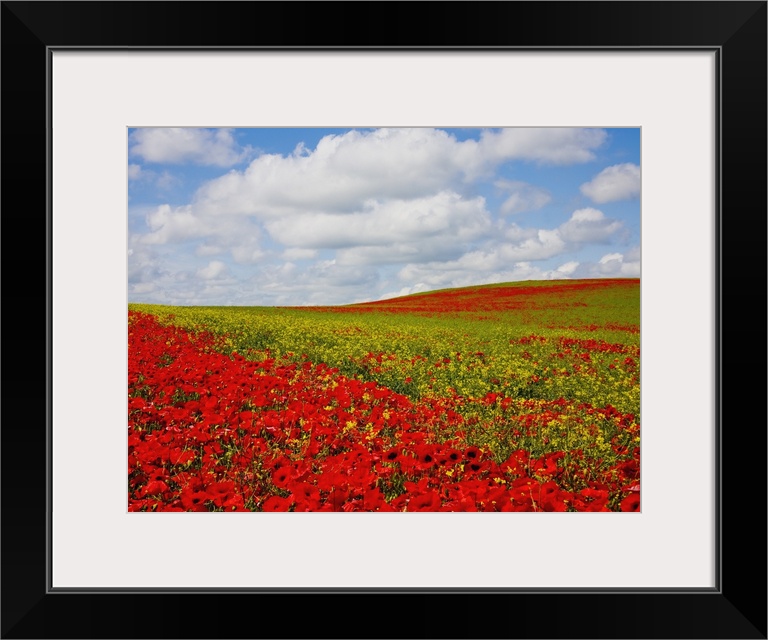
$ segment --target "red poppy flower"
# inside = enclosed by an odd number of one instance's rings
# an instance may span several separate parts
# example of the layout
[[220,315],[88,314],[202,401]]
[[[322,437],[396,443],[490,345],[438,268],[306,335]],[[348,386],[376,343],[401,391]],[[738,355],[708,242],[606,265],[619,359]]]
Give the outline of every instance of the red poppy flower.
[[481,452],[479,448],[475,446],[470,446],[469,448],[465,449],[464,454],[464,458],[469,461],[474,461],[479,460],[480,456],[481,456]]
[[344,504],[349,496],[349,492],[347,490],[341,489],[336,488],[330,492],[327,502],[329,503],[333,511],[338,511],[342,510]]
[[361,464],[349,472],[348,479],[349,486],[358,489],[355,493],[358,494],[360,489],[367,489],[376,483],[376,477],[367,464]]
[[534,505],[532,498],[528,489],[519,488],[510,491],[510,501],[503,507],[502,511],[520,511],[529,512],[538,510]]
[[525,475],[529,457],[527,453],[521,450],[519,450],[512,453],[506,461],[500,465],[500,470],[510,475],[515,476]]
[[568,494],[560,490],[557,484],[552,480],[541,485],[538,502],[542,510],[549,512],[564,512],[568,509],[564,501]]
[[170,463],[173,465],[184,465],[190,462],[195,459],[196,455],[194,451],[190,450],[184,450],[179,447],[171,450],[170,457]]
[[620,504],[620,508],[622,512],[638,512],[640,509],[640,492],[633,492],[628,496],[623,499]]
[[464,466],[464,474],[468,476],[478,476],[490,468],[490,463],[487,461],[482,461],[482,462],[477,459],[466,462]]
[[182,491],[181,498],[182,507],[187,511],[202,512],[209,511],[206,505],[207,501],[210,499],[206,491],[191,491],[188,486]]
[[364,511],[374,511],[385,510],[388,506],[382,493],[378,487],[375,487],[366,491],[363,496]]
[[146,506],[149,501],[147,500],[129,500],[128,511],[131,512],[139,512]]
[[530,478],[520,478],[514,482],[509,494],[511,502],[515,508],[512,510],[534,510],[533,504],[534,500],[534,496],[538,496],[539,490],[538,483]]
[[283,467],[287,467],[291,466],[291,461],[288,457],[284,455],[280,455],[279,457],[275,458],[268,462],[268,467],[275,471]]
[[439,511],[446,512],[476,512],[478,511],[476,503],[474,499],[467,497],[456,499],[445,503],[440,507]]
[[233,481],[225,481],[223,482],[216,482],[212,483],[206,488],[206,492],[216,507],[222,507],[224,502],[233,494],[235,489],[235,485]]
[[364,511],[364,505],[362,499],[356,499],[345,502],[342,506],[341,510],[346,512],[359,511]]
[[434,454],[434,447],[430,445],[420,445],[414,448],[418,461],[416,468],[420,470],[426,470],[434,466],[436,462]]
[[140,493],[141,497],[149,496],[154,495],[158,495],[168,491],[168,485],[164,482],[159,480],[155,480],[148,483]]
[[242,411],[238,416],[238,423],[241,427],[246,428],[250,428],[252,425],[256,414],[251,411]]
[[397,462],[401,456],[399,449],[393,448],[385,452],[381,460],[385,462],[392,463]]
[[448,464],[453,465],[457,464],[462,460],[462,456],[461,452],[455,449],[451,448],[446,450],[445,450],[443,455],[447,458]]
[[401,512],[406,510],[406,504],[408,500],[408,495],[404,493],[389,501],[389,504],[392,510],[397,512]]
[[584,511],[601,511],[607,504],[609,497],[609,490],[593,488],[586,488],[581,490],[574,500],[574,505],[577,510]]
[[548,454],[542,458],[544,464],[544,468],[547,474],[554,475],[558,473],[558,461],[565,458],[565,453],[562,451],[559,451]]
[[271,496],[262,504],[262,511],[267,512],[288,512],[292,504],[292,500],[289,498],[285,498],[278,496]]
[[416,468],[419,463],[417,459],[409,455],[403,455],[398,458],[400,465],[401,470],[406,474],[415,468]]
[[630,460],[625,462],[621,463],[616,467],[620,473],[623,478],[629,481],[638,479],[640,474],[640,470],[638,462],[635,460]]
[[316,486],[305,482],[295,482],[290,487],[295,504],[295,511],[300,511],[305,512],[317,510],[320,505],[321,497],[320,489]]
[[441,499],[439,495],[436,491],[429,491],[425,493],[411,497],[407,504],[407,510],[411,512],[426,511],[438,511],[441,505]]
[[338,487],[340,488],[346,485],[346,477],[343,473],[332,468],[328,458],[327,460],[326,458],[324,466],[328,468],[325,472],[320,475],[317,480],[317,485],[320,490],[329,492],[334,490],[334,488]]
[[287,488],[292,479],[292,469],[286,466],[282,466],[273,472],[272,479],[273,484],[277,487],[282,488]]
[[510,502],[510,498],[509,493],[505,486],[497,486],[495,487],[489,487],[480,501],[480,505],[484,511],[503,511],[505,506]]
[[226,512],[242,511],[246,511],[243,498],[241,494],[235,494],[226,499],[222,504]]

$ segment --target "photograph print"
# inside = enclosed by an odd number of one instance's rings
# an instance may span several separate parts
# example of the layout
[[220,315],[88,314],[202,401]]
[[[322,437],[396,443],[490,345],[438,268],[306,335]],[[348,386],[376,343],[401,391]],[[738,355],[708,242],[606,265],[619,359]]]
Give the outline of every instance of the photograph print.
[[640,252],[641,132],[639,128],[161,128],[127,129],[128,239],[128,511],[138,512],[640,512]]

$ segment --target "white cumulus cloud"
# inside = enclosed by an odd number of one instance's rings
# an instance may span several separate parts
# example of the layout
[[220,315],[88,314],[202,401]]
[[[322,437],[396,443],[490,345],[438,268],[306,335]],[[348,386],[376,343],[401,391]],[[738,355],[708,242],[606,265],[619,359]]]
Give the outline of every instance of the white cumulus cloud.
[[[487,130],[476,140],[459,141],[447,131],[424,128],[385,128],[372,131],[353,130],[343,134],[324,136],[313,151],[301,146],[290,155],[264,154],[253,160],[245,171],[233,171],[202,186],[196,194],[195,203],[198,209],[212,212],[255,215],[263,219],[275,219],[283,215],[310,211],[343,213],[359,211],[369,200],[415,199],[453,188],[490,171],[502,162],[518,159],[551,164],[565,164],[585,162],[594,158],[593,150],[604,142],[606,134],[603,130],[547,128]],[[540,194],[533,201],[541,201]]]
[[244,217],[234,216],[211,217],[198,214],[191,205],[175,207],[165,204],[157,207],[147,213],[145,219],[148,232],[135,234],[135,242],[145,245],[174,245],[197,241],[194,252],[199,256],[213,256],[229,253],[238,264],[254,264],[262,260],[265,255],[261,245],[263,232],[258,224],[252,220]]
[[432,197],[413,200],[399,200],[382,203],[371,201],[367,203],[363,210],[349,214],[323,213],[313,214],[309,213],[283,217],[265,225],[273,237],[286,245],[317,248],[337,248],[364,245],[380,245],[398,241],[418,240],[422,238],[449,233],[467,237],[475,236],[485,230],[491,223],[484,209],[484,202],[481,197],[466,202],[456,193],[442,192]]
[[507,128],[496,131],[483,132],[479,145],[485,149],[485,155],[495,159],[519,159],[533,161],[540,164],[563,165],[587,162],[595,158],[594,150],[602,145],[607,140],[607,134],[604,130],[579,128]]
[[521,181],[499,180],[493,184],[498,188],[510,194],[502,204],[500,208],[501,213],[507,215],[512,215],[528,211],[538,210],[550,202],[552,198],[546,190],[534,186]]
[[640,196],[640,167],[631,163],[625,163],[608,167],[599,173],[592,181],[582,184],[580,188],[582,193],[598,204],[634,198]]
[[[551,260],[574,251],[586,244],[606,242],[624,229],[619,221],[607,219],[601,211],[594,209],[581,209],[573,212],[566,222],[553,229],[523,228],[513,223],[507,227],[504,234],[492,237],[480,248],[467,251],[455,258],[426,261],[411,261],[398,271],[398,278],[404,285],[400,290],[416,291],[451,286],[464,286],[486,282],[501,282],[528,279],[545,279],[578,277],[582,274],[591,274],[582,277],[603,277],[613,272],[615,266],[591,265],[574,260],[569,260],[553,268],[540,267],[534,263]],[[625,263],[623,273],[630,274],[634,268],[634,263]]]
[[574,211],[570,219],[558,227],[557,231],[563,241],[577,244],[606,242],[624,227],[621,222],[606,218],[602,212],[596,209],[588,208]]
[[249,147],[240,147],[230,129],[174,128],[140,128],[132,131],[129,142],[129,155],[142,158],[145,162],[180,164],[193,164],[229,167],[246,160],[253,150]]
[[640,277],[640,258],[636,249],[626,254],[616,252],[604,255],[592,269],[591,275],[601,277]]
[[229,270],[226,264],[221,261],[215,260],[210,262],[206,267],[202,268],[197,271],[197,276],[205,280],[215,280],[227,275]]

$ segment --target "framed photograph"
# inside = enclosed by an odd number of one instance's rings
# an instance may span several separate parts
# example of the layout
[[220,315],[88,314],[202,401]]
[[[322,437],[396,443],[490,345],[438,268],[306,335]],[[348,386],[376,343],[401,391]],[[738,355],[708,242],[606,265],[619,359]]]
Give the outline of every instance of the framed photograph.
[[[521,2],[422,4],[432,18],[421,21],[401,3],[345,3],[344,14],[357,30],[334,27],[328,3],[2,3],[4,200],[7,238],[45,237],[45,258],[6,244],[7,361],[3,445],[3,637],[238,637],[243,607],[273,621],[259,635],[295,637],[533,637],[766,638],[765,521],[759,496],[765,481],[765,416],[760,406],[766,384],[754,354],[764,354],[766,210],[766,2]],[[546,473],[553,454],[541,450],[537,500],[502,498],[496,513],[476,513],[461,496],[433,491],[425,473],[446,450],[417,443],[413,461],[425,482],[359,494],[330,485],[318,491],[275,458],[268,482],[272,497],[238,495],[228,477],[209,487],[137,470],[149,458],[126,445],[126,416],[150,405],[130,378],[128,304],[251,305],[242,278],[270,304],[299,305],[302,299],[340,304],[482,283],[588,277],[626,277],[639,288],[640,334],[633,361],[642,407],[642,459],[616,461],[613,494],[602,477],[564,491]],[[360,176],[373,153],[408,152],[386,166],[387,182],[379,159],[356,186],[327,169],[341,146]],[[631,439],[616,449],[631,456],[634,416],[619,400],[616,418]],[[410,221],[424,209],[445,229],[427,237]],[[492,484],[518,481],[509,450]],[[29,270],[45,271],[46,295],[31,294]],[[197,393],[173,401],[204,416]],[[364,503],[426,513],[372,513]],[[404,629],[401,610],[420,610],[415,627]],[[486,449],[451,440],[458,455]],[[361,426],[339,399],[349,432]],[[561,219],[546,208],[554,198],[569,215]],[[737,268],[749,288],[724,282]],[[173,465],[196,464],[183,447]],[[377,200],[367,189],[373,183],[389,197]],[[597,158],[598,162],[571,173],[570,166]],[[758,579],[739,580],[745,565]],[[284,175],[296,188],[277,190]],[[283,437],[301,441],[301,426]],[[525,171],[502,170],[514,159]],[[144,381],[163,361],[142,371]],[[215,461],[227,452],[205,451]]]

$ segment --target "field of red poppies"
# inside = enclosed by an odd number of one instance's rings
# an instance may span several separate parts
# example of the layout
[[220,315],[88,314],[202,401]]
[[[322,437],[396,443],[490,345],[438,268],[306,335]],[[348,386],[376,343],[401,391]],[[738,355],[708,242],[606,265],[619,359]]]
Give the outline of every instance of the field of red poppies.
[[420,294],[392,300],[340,307],[273,308],[261,307],[171,307],[131,304],[128,313],[128,508],[132,511],[447,511],[640,511],[639,279],[511,283]]

